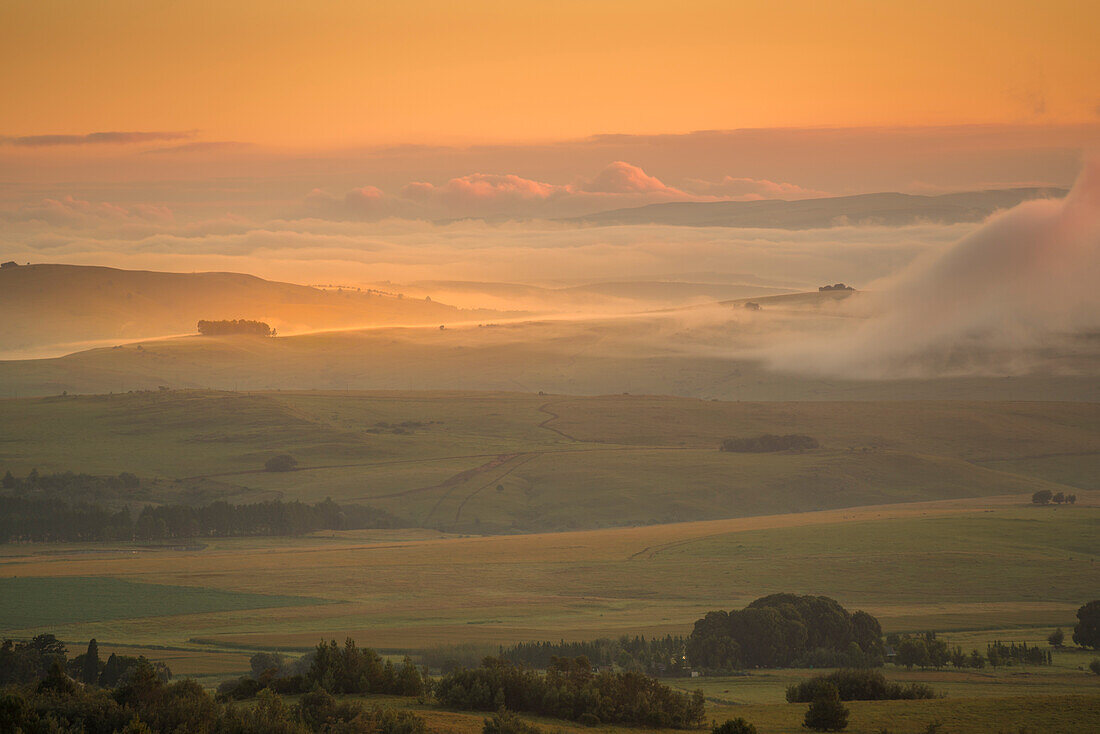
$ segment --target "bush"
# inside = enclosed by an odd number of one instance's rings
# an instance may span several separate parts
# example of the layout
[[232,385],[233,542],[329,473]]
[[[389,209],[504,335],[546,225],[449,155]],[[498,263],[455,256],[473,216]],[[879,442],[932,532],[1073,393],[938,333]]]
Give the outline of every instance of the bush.
[[1090,671],[1097,675],[1100,675],[1100,658],[1092,660],[1089,664]]
[[846,728],[849,714],[848,709],[841,703],[837,688],[829,682],[819,689],[818,695],[810,705],[805,715],[803,726],[815,731],[840,731]]
[[712,734],[758,734],[755,726],[751,724],[741,717],[736,719],[726,720],[723,724],[712,727]]
[[270,458],[265,463],[265,470],[269,472],[286,472],[294,470],[298,464],[297,460],[288,454],[282,454]]
[[832,689],[836,690],[841,701],[860,700],[910,700],[935,698],[935,693],[928,685],[913,683],[906,685],[888,681],[881,672],[868,670],[839,670],[827,675],[815,677],[788,687],[786,693],[787,701],[793,703],[812,702]]
[[483,734],[541,734],[540,728],[523,720],[516,714],[505,709],[501,709],[490,718],[484,719]]

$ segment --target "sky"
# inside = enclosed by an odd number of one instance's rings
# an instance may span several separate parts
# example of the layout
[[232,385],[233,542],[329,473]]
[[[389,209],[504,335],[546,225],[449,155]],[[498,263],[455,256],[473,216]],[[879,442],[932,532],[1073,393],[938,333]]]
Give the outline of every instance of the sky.
[[[311,280],[355,272],[355,278],[550,275],[570,278],[585,270],[567,255],[591,247],[621,254],[603,270],[669,269],[669,258],[645,260],[646,247],[675,248],[683,242],[758,241],[754,233],[649,231],[564,233],[556,220],[602,210],[663,202],[808,198],[885,191],[925,194],[1021,186],[1070,186],[1100,140],[1100,5],[1084,1],[746,2],[611,0],[528,2],[185,0],[5,0],[0,15],[0,250],[17,259],[193,269],[225,267],[292,279],[308,259]],[[499,257],[462,259],[468,237],[521,258],[519,240],[539,241],[537,263],[550,252],[559,265],[499,267]],[[718,267],[747,272],[736,258],[680,258],[683,271]],[[868,233],[822,234],[821,242],[865,241]],[[885,249],[919,251],[907,234]],[[876,277],[894,258],[858,271]],[[921,232],[914,238],[939,243],[943,236]],[[293,248],[286,264],[269,256]],[[480,217],[491,223],[447,224]]]

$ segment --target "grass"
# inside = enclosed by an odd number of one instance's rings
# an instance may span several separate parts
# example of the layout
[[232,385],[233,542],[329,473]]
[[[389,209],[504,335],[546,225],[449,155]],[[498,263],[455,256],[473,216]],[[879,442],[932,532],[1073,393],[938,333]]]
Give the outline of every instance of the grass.
[[[145,479],[151,500],[201,502],[217,497],[241,502],[269,498],[354,502],[374,504],[415,524],[468,534],[566,530],[808,511],[871,504],[1052,491],[1076,492],[1091,486],[1100,449],[1100,406],[1085,403],[1059,404],[970,402],[726,403],[664,397],[609,396],[584,398],[507,393],[226,393],[195,391],[158,391],[152,393],[0,400],[0,471],[134,472]],[[801,453],[733,454],[715,450],[722,437],[767,433],[805,432],[821,441],[822,448]],[[286,452],[299,459],[301,471],[275,474],[261,470],[265,459]]]
[[169,616],[250,610],[316,604],[319,600],[296,596],[282,596],[137,582],[108,577],[17,577],[0,579],[0,625],[8,629],[33,627],[44,630],[75,624]]
[[[486,537],[421,536],[408,531],[331,533],[299,539],[248,539],[211,541],[204,550],[143,550],[126,554],[91,554],[62,547],[0,556],[0,578],[95,576],[247,594],[265,594],[273,590],[342,603],[317,606],[257,608],[245,613],[222,610],[51,625],[65,639],[99,638],[141,644],[188,646],[195,640],[228,647],[308,647],[321,637],[355,636],[362,644],[387,649],[418,649],[435,644],[467,642],[505,644],[524,639],[586,639],[604,635],[688,633],[694,620],[708,610],[736,608],[759,596],[778,591],[825,594],[879,616],[887,630],[954,630],[1072,625],[1076,608],[1100,588],[1095,539],[1100,509],[1080,505],[1069,512],[1050,513],[1023,505],[1020,497],[916,504],[565,533]],[[6,623],[2,632],[26,635],[42,628]]]

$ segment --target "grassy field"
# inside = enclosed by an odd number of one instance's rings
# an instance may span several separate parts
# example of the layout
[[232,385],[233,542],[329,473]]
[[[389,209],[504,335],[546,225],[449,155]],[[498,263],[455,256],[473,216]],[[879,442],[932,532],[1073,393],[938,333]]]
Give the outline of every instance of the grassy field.
[[[817,510],[849,506],[1035,492],[1043,488],[1070,493],[1098,487],[1095,470],[1100,452],[1100,405],[1088,403],[890,402],[746,403],[645,396],[570,397],[508,393],[370,393],[157,391],[149,393],[0,400],[0,468],[22,475],[32,469],[112,474],[127,470],[147,480],[144,500],[199,502],[221,497],[243,502],[269,498],[373,504],[418,525],[465,533],[523,532],[593,528]],[[798,453],[736,454],[716,451],[723,437],[793,432],[810,434],[822,444],[820,449]],[[263,461],[277,453],[290,453],[300,461],[299,472],[263,472]]]
[[[825,594],[879,616],[887,630],[956,630],[1071,625],[1074,610],[1100,588],[1100,553],[1095,543],[1100,513],[1090,492],[1073,508],[1032,508],[1020,497],[925,503],[604,530],[494,537],[402,537],[399,531],[350,532],[295,539],[216,540],[201,550],[147,550],[123,555],[62,548],[24,549],[0,558],[0,578],[101,577],[248,594],[280,594],[328,600],[329,604],[186,613],[50,625],[64,639],[118,641],[133,644],[203,647],[304,649],[323,635],[340,639],[348,635],[377,648],[400,650],[463,642],[505,644],[523,639],[582,639],[605,635],[686,633],[706,610],[735,608],[763,594],[781,591]],[[2,633],[27,635],[39,628],[4,622]]]

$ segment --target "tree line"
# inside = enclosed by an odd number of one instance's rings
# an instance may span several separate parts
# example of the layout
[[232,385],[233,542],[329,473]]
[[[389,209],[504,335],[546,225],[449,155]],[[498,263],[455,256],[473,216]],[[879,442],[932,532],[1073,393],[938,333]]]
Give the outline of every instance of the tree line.
[[576,721],[586,725],[623,724],[660,728],[686,729],[699,727],[704,719],[704,698],[700,691],[690,694],[675,691],[653,678],[637,672],[595,672],[590,661],[583,657],[571,659],[554,658],[544,675],[500,658],[487,657],[479,668],[454,670],[436,682],[432,690],[439,703],[450,708],[486,711],[505,709]]
[[983,669],[987,664],[993,667],[1017,665],[1051,665],[1053,661],[1051,652],[1036,645],[994,642],[988,644],[984,654],[975,649],[967,654],[959,645],[951,646],[937,638],[935,632],[929,631],[918,635],[890,635],[886,641],[895,648],[894,663],[908,669],[915,667],[940,669],[949,665],[956,668]]
[[334,640],[320,642],[313,651],[293,663],[278,653],[258,653],[250,659],[252,675],[225,682],[218,689],[219,697],[225,700],[253,698],[266,688],[280,694],[292,695],[318,689],[334,695],[366,694],[384,694],[404,696],[419,696],[427,690],[427,682],[410,658],[406,657],[400,666],[395,666],[392,661],[383,659],[374,649],[359,647],[349,636],[342,647]]
[[834,600],[823,596],[799,596],[791,594],[775,594],[755,600],[742,610],[709,612],[696,622],[687,642],[687,656],[692,666],[717,672],[754,668],[799,667],[878,667],[885,662],[881,626],[872,615],[861,611],[850,613]]
[[620,669],[645,673],[649,675],[672,677],[688,674],[691,670],[686,655],[686,637],[669,635],[663,638],[648,639],[643,636],[623,636],[617,639],[603,638],[589,641],[569,642],[524,642],[500,649],[499,657],[513,663],[539,669],[547,669],[555,658],[572,658],[585,657],[596,667],[616,666]]
[[199,320],[196,325],[200,335],[224,335],[237,334],[263,336],[275,336],[275,330],[266,322],[241,319],[234,320]]
[[1054,493],[1051,490],[1045,489],[1037,491],[1033,494],[1031,500],[1033,504],[1041,505],[1056,504],[1075,504],[1077,499],[1076,494],[1066,494],[1061,491]]
[[16,497],[0,495],[0,542],[159,541],[169,539],[192,539],[240,536],[295,536],[321,530],[339,530],[402,527],[405,522],[381,509],[358,505],[339,505],[330,499],[312,504],[276,500],[245,504],[235,504],[219,501],[200,506],[180,505],[145,505],[135,518],[127,507],[115,509],[96,503],[69,503],[61,499]]
[[720,445],[720,450],[724,452],[759,453],[775,452],[790,450],[806,450],[818,448],[819,444],[815,438],[806,435],[796,434],[782,435],[765,434],[755,437],[730,438],[724,439]]
[[[425,734],[424,720],[410,712],[338,701],[322,684],[307,688],[296,704],[288,704],[271,689],[259,690],[254,706],[232,706],[224,696],[213,697],[193,680],[170,682],[171,674],[163,663],[113,654],[105,661],[101,660],[96,640],[91,640],[86,651],[70,660],[65,646],[52,634],[41,634],[28,641],[5,640],[0,646],[0,731],[51,734],[55,732],[119,732],[126,734],[197,732],[220,734]],[[343,656],[345,662],[358,656]]]

